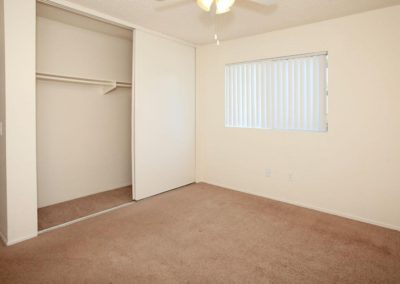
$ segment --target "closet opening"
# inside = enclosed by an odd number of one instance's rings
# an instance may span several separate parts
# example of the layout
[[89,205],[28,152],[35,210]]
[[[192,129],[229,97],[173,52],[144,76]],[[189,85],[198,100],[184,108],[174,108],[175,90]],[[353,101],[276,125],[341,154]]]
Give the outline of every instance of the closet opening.
[[37,9],[36,67],[37,141],[38,213],[38,227],[40,231],[133,202],[132,151],[132,75],[133,31],[52,6],[37,2]]

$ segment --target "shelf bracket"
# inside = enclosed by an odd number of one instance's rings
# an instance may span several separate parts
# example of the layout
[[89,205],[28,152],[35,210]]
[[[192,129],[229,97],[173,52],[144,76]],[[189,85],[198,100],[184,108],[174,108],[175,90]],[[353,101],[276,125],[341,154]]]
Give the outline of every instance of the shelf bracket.
[[107,86],[105,86],[103,90],[104,90],[104,95],[108,94],[117,88],[117,83],[116,81],[112,81],[111,85]]

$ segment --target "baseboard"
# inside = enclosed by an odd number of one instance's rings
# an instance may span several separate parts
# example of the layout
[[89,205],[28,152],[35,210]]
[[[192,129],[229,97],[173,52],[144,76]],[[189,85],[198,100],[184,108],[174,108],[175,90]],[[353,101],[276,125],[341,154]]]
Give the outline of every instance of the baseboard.
[[[208,183],[210,184],[239,192],[253,195],[262,197],[281,202],[297,206],[304,208],[310,209],[329,214],[361,222],[381,227],[393,230],[400,231],[400,227],[395,225],[387,224],[382,222],[376,221],[361,217],[333,210],[319,207],[295,201],[284,199],[274,197],[266,195],[263,195],[235,188],[231,186],[227,186],[219,184],[213,183]],[[203,182],[206,183],[208,182]]]
[[0,237],[4,244],[7,246],[8,241],[7,240],[7,239],[3,233],[1,231],[0,233]]
[[10,246],[27,240],[30,239],[37,237],[38,234],[36,233],[32,233],[34,234],[29,235],[19,238],[12,240],[8,240],[6,244],[8,246]]

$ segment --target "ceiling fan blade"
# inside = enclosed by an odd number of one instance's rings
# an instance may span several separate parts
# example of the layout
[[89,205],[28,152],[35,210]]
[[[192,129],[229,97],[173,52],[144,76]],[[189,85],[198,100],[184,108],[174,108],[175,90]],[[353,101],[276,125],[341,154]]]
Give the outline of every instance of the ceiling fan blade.
[[268,6],[276,4],[279,1],[275,0],[248,0],[248,1],[256,3],[261,5]]
[[155,7],[156,5],[155,9],[160,11],[174,8],[193,2],[190,0],[155,0],[156,4]]

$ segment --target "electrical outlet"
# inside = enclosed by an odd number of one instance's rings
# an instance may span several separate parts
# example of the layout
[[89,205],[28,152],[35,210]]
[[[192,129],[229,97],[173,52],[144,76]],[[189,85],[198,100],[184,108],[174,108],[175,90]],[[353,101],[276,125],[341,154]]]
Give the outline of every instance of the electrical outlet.
[[294,182],[294,172],[289,172],[288,176],[288,180],[291,182]]
[[265,170],[265,177],[269,177],[268,178],[272,176],[272,170],[268,168]]

